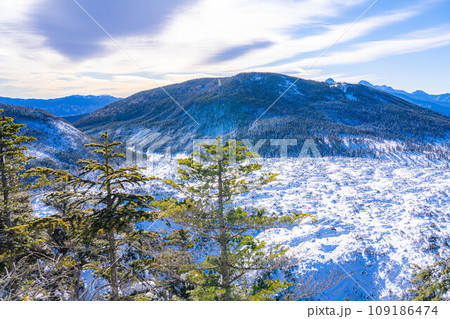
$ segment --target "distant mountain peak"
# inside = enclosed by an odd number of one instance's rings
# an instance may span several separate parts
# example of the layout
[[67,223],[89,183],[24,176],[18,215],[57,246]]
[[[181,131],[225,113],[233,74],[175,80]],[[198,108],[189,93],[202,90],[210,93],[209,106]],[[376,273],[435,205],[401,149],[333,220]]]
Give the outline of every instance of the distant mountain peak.
[[336,85],[337,84],[334,79],[330,78],[329,78],[324,82],[332,85]]
[[83,114],[89,114],[107,105],[120,100],[120,98],[117,98],[110,95],[102,95],[98,96],[92,95],[72,95],[64,97],[48,99],[24,99],[16,98],[0,97],[0,103],[28,107],[33,107],[41,109],[58,116],[66,117],[69,116],[77,116]]
[[361,85],[365,85],[364,86],[372,88],[379,89],[386,91],[388,91],[391,93],[390,91],[393,91],[395,90],[392,87],[384,85],[378,86],[379,85],[375,85],[367,81],[363,80],[362,80],[357,84]]
[[374,87],[374,85],[367,81],[363,80],[362,80],[357,84],[362,85],[369,87]]
[[427,93],[422,90],[417,90],[415,91],[411,94],[420,95],[429,95]]
[[366,81],[362,80],[358,84],[373,88],[394,95],[412,103],[445,115],[450,116],[450,101],[449,94],[435,95],[431,95],[427,93],[422,90],[417,90],[411,93],[402,90],[398,90],[386,85],[374,85]]

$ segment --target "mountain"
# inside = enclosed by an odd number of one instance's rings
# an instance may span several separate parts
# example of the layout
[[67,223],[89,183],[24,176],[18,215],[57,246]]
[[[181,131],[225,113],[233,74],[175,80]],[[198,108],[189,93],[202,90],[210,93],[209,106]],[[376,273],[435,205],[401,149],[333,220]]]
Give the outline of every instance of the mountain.
[[85,135],[63,119],[44,111],[34,108],[6,105],[0,105],[0,109],[4,110],[3,115],[14,118],[15,122],[28,125],[20,130],[22,135],[34,137],[38,140],[27,144],[28,150],[25,154],[36,157],[31,162],[32,166],[43,165],[56,168],[68,169],[74,167],[77,160],[83,158],[88,158],[92,157],[84,145],[92,142],[92,139]]
[[81,115],[66,116],[60,117],[70,123],[73,123],[85,116],[89,114],[79,114]]
[[96,96],[90,95],[86,96],[74,95],[65,97],[53,99],[20,99],[4,97],[0,97],[0,103],[5,104],[29,107],[33,107],[41,109],[58,116],[65,117],[92,113],[94,111],[111,103],[118,101],[121,99],[108,95]]
[[368,87],[374,88],[394,95],[404,99],[410,102],[426,108],[445,115],[450,116],[450,93],[439,95],[430,95],[423,91],[419,90],[411,93],[401,90],[397,90],[391,87],[384,85],[380,86],[374,85],[366,81],[360,81],[359,84],[364,85]]
[[[426,109],[384,92],[362,85],[326,83],[300,79],[278,74],[266,73],[245,73],[222,79],[219,86],[217,78],[202,78],[164,87],[171,97],[159,88],[141,92],[111,104],[88,115],[75,122],[75,126],[89,135],[97,136],[107,129],[114,138],[124,142],[132,138],[140,138],[140,143],[149,144],[157,137],[162,145],[159,152],[168,147],[177,152],[191,153],[194,139],[222,136],[226,138],[250,139],[255,143],[257,139],[299,139],[298,146],[289,147],[289,155],[297,156],[305,139],[314,138],[322,155],[371,155],[365,143],[359,143],[361,138],[383,141],[392,140],[401,142],[406,150],[414,151],[432,141],[446,141],[450,134],[450,118]],[[280,147],[266,143],[261,149],[261,155],[274,156],[279,153]],[[181,106],[176,105],[171,98],[172,96]]]

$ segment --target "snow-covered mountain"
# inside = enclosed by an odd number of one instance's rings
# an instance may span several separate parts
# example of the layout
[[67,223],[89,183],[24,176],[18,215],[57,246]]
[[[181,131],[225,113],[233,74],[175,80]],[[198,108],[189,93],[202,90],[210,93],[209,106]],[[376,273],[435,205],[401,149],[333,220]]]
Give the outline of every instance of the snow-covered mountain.
[[[163,152],[168,147],[177,152],[191,153],[194,139],[222,137],[226,139],[249,139],[255,142],[259,139],[296,139],[300,141],[314,139],[322,155],[343,155],[347,156],[374,155],[365,143],[358,142],[361,137],[380,141],[391,140],[403,142],[401,147],[411,150],[416,149],[437,141],[447,140],[450,135],[450,118],[423,108],[392,95],[363,85],[337,83],[333,81],[321,82],[299,79],[280,74],[266,73],[243,73],[229,78],[206,78],[193,80],[164,87],[169,96],[159,88],[138,93],[120,101],[111,104],[75,122],[75,126],[90,135],[96,136],[103,131],[109,130],[114,138],[124,142],[145,130],[166,139],[158,151]],[[262,155],[273,156],[278,155],[279,147],[272,147],[267,142],[260,150]],[[301,142],[289,148],[290,155],[295,156],[299,154],[302,146]]]
[[[268,158],[263,161],[263,171],[279,173],[278,181],[238,198],[240,205],[261,207],[278,214],[294,211],[316,215],[318,222],[306,221],[291,229],[263,231],[257,236],[271,243],[279,243],[290,247],[290,253],[300,259],[294,273],[301,278],[327,278],[330,273],[342,274],[346,279],[313,298],[320,300],[399,300],[409,288],[413,264],[430,265],[436,258],[436,253],[446,254],[449,243],[450,202],[449,183],[450,178],[449,161],[444,155],[449,155],[450,118],[369,86],[338,83],[330,79],[325,82],[307,81],[277,74],[249,73],[222,79],[199,79],[164,87],[182,107],[177,106],[160,88],[142,92],[102,108],[76,122],[76,126],[93,137],[108,129],[114,138],[124,142],[131,138],[152,137],[158,139],[169,138],[160,144],[163,150],[168,145],[180,153],[192,151],[193,138],[217,137],[259,139],[296,138],[302,141],[309,137],[315,140],[322,155],[329,155],[320,159],[296,159],[302,143],[289,148],[289,159]],[[83,146],[91,139],[63,120],[42,110],[12,106],[2,106],[6,115],[14,117],[18,123],[27,124],[24,134],[36,137],[38,141],[30,144],[30,153],[47,165],[63,167],[79,158],[90,156]],[[154,153],[142,166],[146,166],[148,176],[173,177],[177,168],[175,160]],[[161,197],[173,191],[153,180],[148,186],[148,194]],[[262,149],[268,157],[279,155],[279,146],[274,150],[268,147]],[[443,156],[438,159],[429,155],[439,151]],[[198,125],[181,109],[183,108],[197,121]],[[278,103],[271,105],[285,91]]]
[[[197,121],[198,125],[160,89],[141,92],[121,101],[109,105],[79,120],[75,125],[90,135],[95,135],[106,129],[121,141],[149,136],[169,139],[160,145],[170,146],[181,152],[188,152],[193,138],[213,137],[261,139],[288,138],[313,138],[319,145],[321,154],[329,156],[321,159],[296,159],[301,144],[291,147],[288,159],[263,159],[264,171],[280,174],[276,182],[239,198],[239,205],[262,207],[277,214],[294,211],[316,215],[318,222],[306,221],[291,229],[263,231],[257,236],[271,243],[289,246],[291,255],[300,258],[294,274],[300,278],[326,279],[331,273],[347,278],[313,298],[319,300],[400,300],[409,288],[414,263],[421,266],[433,264],[438,253],[447,255],[449,242],[450,202],[449,186],[450,118],[409,102],[404,99],[365,85],[338,83],[330,79],[325,82],[300,80],[277,74],[247,73],[224,79],[218,85],[218,79],[200,79],[165,87],[172,97]],[[177,166],[175,161],[154,153],[142,166],[146,166],[148,175],[172,178],[176,173]],[[155,183],[147,186],[150,194],[161,196],[174,192]],[[439,159],[431,159],[430,154],[439,150],[443,156]],[[275,105],[268,107],[291,86]],[[265,155],[278,155],[268,148]],[[371,159],[366,154],[377,154]]]
[[4,97],[0,97],[0,103],[20,106],[33,107],[41,109],[58,116],[67,117],[89,114],[98,109],[121,99],[108,95],[95,96],[91,95],[85,96],[75,95],[60,98],[50,99],[21,99]]
[[363,85],[383,91],[389,93],[404,99],[410,102],[434,111],[445,115],[450,116],[450,93],[438,95],[431,95],[421,90],[416,91],[411,93],[401,90],[397,90],[389,86],[383,85],[382,86],[374,85],[366,81],[360,81],[359,84]]
[[92,156],[86,149],[84,145],[92,142],[93,140],[78,130],[66,121],[56,116],[44,111],[34,108],[6,105],[0,105],[0,109],[4,110],[3,115],[14,118],[16,123],[28,125],[21,129],[21,134],[34,137],[38,140],[27,144],[29,149],[25,154],[37,157],[31,161],[31,165],[44,165],[54,167],[67,169],[73,167],[78,159],[84,158],[88,158]]

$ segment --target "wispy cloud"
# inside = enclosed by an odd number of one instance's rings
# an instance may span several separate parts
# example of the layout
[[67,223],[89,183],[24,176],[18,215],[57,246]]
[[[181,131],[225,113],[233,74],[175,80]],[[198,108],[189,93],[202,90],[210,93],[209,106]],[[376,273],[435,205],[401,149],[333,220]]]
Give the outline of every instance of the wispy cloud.
[[273,45],[275,43],[268,41],[259,41],[251,44],[241,45],[225,49],[214,56],[207,62],[212,63],[217,63],[234,59],[242,56],[256,50],[267,48]]
[[[101,44],[106,35],[82,12],[74,1],[68,0],[42,0],[37,2],[30,17],[30,24],[36,32],[44,36],[47,45],[66,56],[76,60],[94,57],[104,53],[105,47]],[[172,15],[186,5],[194,3],[198,0],[173,0],[169,1],[151,0],[118,0],[111,2],[111,0],[97,0],[93,1],[77,0],[89,12],[106,28],[116,36],[124,36],[138,34],[155,34],[161,31]]]
[[[404,36],[392,39],[379,41],[372,41],[356,44],[348,50],[336,52],[324,58],[319,62],[319,66],[323,66],[340,64],[349,64],[362,63],[371,61],[389,56],[417,52],[443,46],[450,45],[450,26],[443,26],[445,27],[421,30]],[[302,66],[308,65],[312,60],[306,59],[299,62],[297,65]]]
[[322,33],[313,36],[309,36],[298,38],[279,39],[276,44],[272,46],[267,50],[256,52],[246,59],[239,61],[235,61],[235,65],[244,69],[246,65],[248,69],[269,64],[274,64],[278,61],[289,59],[295,59],[297,62],[303,58],[299,55],[312,52],[318,52],[326,48],[343,34],[347,30],[348,30],[339,42],[340,44],[350,42],[367,35],[379,28],[398,22],[403,21],[418,14],[417,10],[407,10],[402,12],[389,12],[383,15],[379,15],[364,19],[355,24],[352,28],[348,29],[351,22],[342,24],[327,25]]
[[[178,0],[174,1],[118,0],[113,5],[107,0],[91,1],[79,0],[140,64],[162,84],[166,84],[206,75],[230,75],[244,71],[264,71],[299,74],[327,47],[343,33],[360,13],[373,1],[369,0],[229,0]],[[0,11],[6,13],[0,17],[0,62],[2,66],[0,77],[9,81],[0,85],[4,91],[16,94],[22,90],[21,96],[49,97],[68,94],[114,94],[122,96],[153,87],[153,83],[143,78],[141,70],[96,26],[84,14],[72,1],[44,0],[0,1]],[[416,4],[401,0],[398,5],[400,9],[383,10],[381,0],[375,10],[349,30],[334,49],[321,59],[317,65],[306,76],[315,78],[334,73],[326,70],[329,66],[354,65],[389,56],[421,51],[449,45],[450,27],[439,21],[428,27],[416,31],[412,21],[438,1]],[[403,23],[399,31],[378,34],[381,29]]]
[[[418,52],[444,46],[450,45],[450,26],[442,26],[444,27],[421,30],[388,40],[362,42],[349,46],[346,50],[342,50],[328,54],[316,63],[316,67],[323,67],[333,65],[345,65],[363,63],[390,56]],[[301,70],[315,62],[316,58],[309,58],[305,59],[300,59],[294,62],[287,63],[273,67],[260,67],[259,70],[267,72],[274,72],[281,69],[288,70]]]

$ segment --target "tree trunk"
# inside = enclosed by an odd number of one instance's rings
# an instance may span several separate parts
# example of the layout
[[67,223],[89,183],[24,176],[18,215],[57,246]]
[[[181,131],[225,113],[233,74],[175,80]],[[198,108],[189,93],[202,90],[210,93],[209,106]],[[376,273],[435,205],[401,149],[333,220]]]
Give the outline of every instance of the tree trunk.
[[[110,281],[112,293],[112,301],[119,301],[119,290],[118,275],[117,254],[117,250],[115,238],[115,234],[112,228],[108,233],[108,252],[110,264],[110,268],[111,272]],[[106,185],[107,195],[107,210],[109,214],[113,214],[113,204],[111,186],[109,180]],[[110,174],[109,167],[109,145],[108,138],[109,137],[105,136],[105,151],[106,177],[108,178]]]
[[222,277],[222,287],[226,290],[221,300],[231,300],[231,286],[230,271],[228,257],[228,242],[226,234],[226,228],[223,203],[223,194],[222,163],[223,162],[219,161],[218,166],[219,171],[218,176],[218,203],[219,225],[220,227],[219,242],[221,250],[220,257],[221,255],[221,266],[220,270]]
[[[8,229],[12,227],[11,214],[10,210],[9,195],[9,185],[7,175],[6,162],[6,158],[4,154],[0,161],[0,167],[2,194],[3,207],[0,210],[0,231],[3,230],[6,232],[2,234],[0,232],[0,247],[3,246],[0,250],[0,254],[4,252],[4,250],[11,250],[14,246],[14,239],[11,233]],[[11,255],[9,258],[11,263],[9,267],[13,267],[13,259]],[[3,154],[4,150],[4,149],[0,150]]]
[[82,267],[82,263],[80,259],[81,258],[79,253],[76,253],[76,258],[77,262],[76,267],[76,278],[74,300],[79,301],[80,297],[81,285],[81,279]]
[[110,275],[111,280],[112,298],[112,300],[117,301],[119,300],[119,290],[117,266],[116,244],[114,233],[113,231],[110,231],[108,235],[109,251],[109,257],[111,272],[111,277]]
[[2,186],[3,204],[4,206],[1,218],[2,228],[3,226],[6,230],[12,226],[11,223],[11,216],[9,206],[9,187],[6,174],[6,159],[4,155],[1,157],[0,168]]

